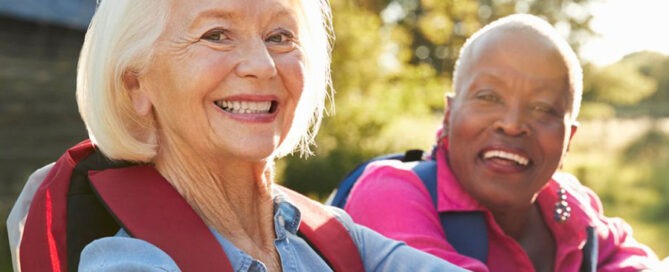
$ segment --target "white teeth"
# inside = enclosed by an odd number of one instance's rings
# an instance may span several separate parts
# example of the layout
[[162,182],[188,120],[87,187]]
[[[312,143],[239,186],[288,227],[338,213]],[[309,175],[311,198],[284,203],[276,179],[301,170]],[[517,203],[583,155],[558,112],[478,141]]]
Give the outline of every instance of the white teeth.
[[250,101],[216,101],[215,103],[224,110],[228,112],[242,114],[246,114],[269,113],[272,103],[271,101],[264,101],[260,102]]
[[491,150],[493,151],[488,151],[483,154],[483,159],[487,159],[495,157],[514,161],[515,162],[520,165],[525,166],[529,163],[529,159],[526,158],[517,154],[515,154],[503,151],[497,150]]

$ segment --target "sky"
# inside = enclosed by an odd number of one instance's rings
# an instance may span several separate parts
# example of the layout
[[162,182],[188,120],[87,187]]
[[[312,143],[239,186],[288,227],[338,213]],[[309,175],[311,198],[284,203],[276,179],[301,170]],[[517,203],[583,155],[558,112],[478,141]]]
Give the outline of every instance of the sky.
[[600,66],[613,63],[629,53],[644,50],[651,50],[669,55],[669,8],[669,0],[601,0],[593,5],[591,10],[593,17],[591,24],[592,29],[601,36],[583,45],[580,53],[582,57],[594,64]]

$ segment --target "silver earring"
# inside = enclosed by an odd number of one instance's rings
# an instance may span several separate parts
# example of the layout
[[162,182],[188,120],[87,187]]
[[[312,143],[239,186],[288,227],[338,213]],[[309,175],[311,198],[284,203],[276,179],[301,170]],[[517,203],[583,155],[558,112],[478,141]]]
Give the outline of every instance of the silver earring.
[[571,211],[571,208],[566,200],[567,198],[566,191],[564,188],[560,187],[557,193],[558,195],[558,200],[555,204],[554,214],[554,218],[557,222],[562,223],[566,222],[569,219]]

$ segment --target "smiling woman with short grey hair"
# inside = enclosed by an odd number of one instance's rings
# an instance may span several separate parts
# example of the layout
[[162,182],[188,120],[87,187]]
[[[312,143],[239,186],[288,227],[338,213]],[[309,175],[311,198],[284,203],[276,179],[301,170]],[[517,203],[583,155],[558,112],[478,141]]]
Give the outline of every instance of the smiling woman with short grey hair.
[[[635,271],[655,268],[659,261],[651,250],[634,239],[629,226],[622,219],[605,217],[600,201],[595,193],[569,174],[558,172],[577,129],[576,121],[582,93],[582,72],[575,54],[556,30],[543,20],[530,15],[512,15],[494,22],[478,31],[465,43],[456,66],[453,83],[454,95],[447,97],[447,108],[432,160],[437,162],[430,173],[437,176],[432,196],[413,168],[400,162],[384,161],[370,164],[352,190],[345,208],[356,222],[473,271]],[[481,219],[457,229],[442,225],[441,220],[447,222],[452,215]],[[466,254],[453,238],[468,240],[471,248],[479,249],[480,254]],[[470,237],[468,229],[480,229],[476,237]]]

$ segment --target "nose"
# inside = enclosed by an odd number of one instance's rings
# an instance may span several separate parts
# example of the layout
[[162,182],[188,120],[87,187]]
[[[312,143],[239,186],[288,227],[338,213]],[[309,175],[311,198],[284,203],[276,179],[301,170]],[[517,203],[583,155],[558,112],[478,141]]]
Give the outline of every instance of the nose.
[[495,131],[509,136],[516,137],[525,136],[529,134],[531,130],[527,121],[521,109],[508,109],[498,117],[495,121],[493,125]]
[[241,50],[241,59],[235,69],[235,73],[240,77],[245,78],[268,79],[277,75],[276,65],[272,56],[265,45],[263,40],[256,41],[250,42],[246,45],[245,50]]

